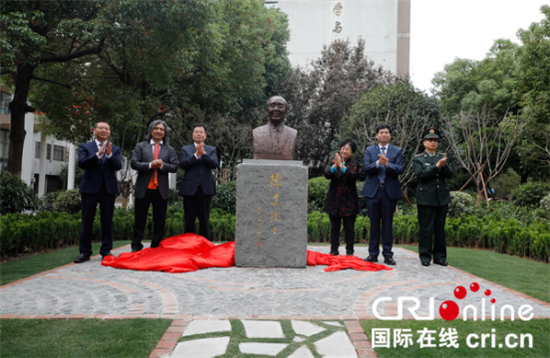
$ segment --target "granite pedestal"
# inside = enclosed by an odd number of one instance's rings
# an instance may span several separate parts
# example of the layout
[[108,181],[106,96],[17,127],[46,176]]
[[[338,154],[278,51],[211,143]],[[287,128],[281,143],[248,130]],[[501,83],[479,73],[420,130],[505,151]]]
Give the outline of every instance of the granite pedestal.
[[271,267],[304,268],[307,264],[307,214],[308,170],[300,161],[268,160],[245,160],[237,167],[237,191],[235,256],[236,266],[249,267]]

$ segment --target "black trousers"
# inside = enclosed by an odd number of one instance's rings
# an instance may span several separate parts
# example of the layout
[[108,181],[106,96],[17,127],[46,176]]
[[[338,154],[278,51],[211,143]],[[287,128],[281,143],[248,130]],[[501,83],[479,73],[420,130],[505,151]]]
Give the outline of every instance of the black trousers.
[[445,221],[448,209],[448,205],[442,206],[431,206],[417,205],[419,228],[419,255],[421,262],[425,262],[429,263],[433,256],[433,260],[441,262],[446,261],[446,256]]
[[143,237],[144,231],[147,221],[148,212],[150,204],[152,203],[153,209],[153,215],[154,233],[151,245],[152,248],[157,247],[164,238],[164,232],[167,208],[168,200],[163,199],[159,190],[148,189],[144,197],[135,199],[135,216],[134,229],[132,237],[132,250],[140,250],[144,247],[141,242]]
[[101,240],[102,244],[100,250],[101,255],[107,254],[112,248],[112,220],[116,195],[108,193],[104,182],[97,194],[81,194],[82,210],[82,220],[79,244],[80,253],[88,256],[92,255],[92,238],[93,224],[95,217],[97,204],[99,203],[100,207],[101,233]]
[[393,236],[392,232],[393,218],[397,203],[397,200],[390,199],[387,194],[384,186],[380,186],[376,194],[373,198],[366,198],[366,201],[370,223],[369,254],[376,257],[380,254],[380,219],[382,222],[382,238],[383,256],[393,257],[393,253],[392,249],[393,243]]
[[212,196],[204,194],[200,185],[194,195],[184,195],[183,200],[185,224],[185,233],[196,233],[195,226],[195,221],[198,216],[199,222],[199,234],[209,240],[209,216]]
[[354,253],[355,231],[354,227],[356,219],[356,216],[344,216],[346,217],[328,215],[331,223],[331,248],[330,252],[333,253],[339,252],[338,251],[340,240],[340,233],[341,221],[344,225],[345,240],[346,244],[346,254],[350,255]]

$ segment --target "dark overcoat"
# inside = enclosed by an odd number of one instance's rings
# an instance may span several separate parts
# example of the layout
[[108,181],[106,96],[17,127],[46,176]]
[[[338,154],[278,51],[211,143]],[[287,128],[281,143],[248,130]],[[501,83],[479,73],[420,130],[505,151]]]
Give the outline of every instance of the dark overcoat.
[[453,172],[448,163],[442,168],[437,168],[435,164],[446,155],[437,152],[433,158],[426,152],[416,155],[413,159],[413,170],[418,178],[418,183],[416,195],[416,199],[417,205],[434,206],[441,206],[448,205],[451,201],[449,189],[445,179],[452,177]]
[[331,180],[323,211],[332,216],[356,216],[359,212],[359,204],[356,183],[358,176],[358,162],[350,158],[345,164],[347,172],[343,173],[339,170],[337,170],[333,173],[330,171],[335,161],[332,161],[330,166],[325,172],[325,178],[330,179]]

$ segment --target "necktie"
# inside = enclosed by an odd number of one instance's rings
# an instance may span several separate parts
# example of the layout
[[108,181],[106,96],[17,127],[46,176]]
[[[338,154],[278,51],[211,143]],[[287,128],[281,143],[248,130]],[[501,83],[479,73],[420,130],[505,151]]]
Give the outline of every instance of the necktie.
[[[386,177],[386,166],[384,165],[380,165],[379,170],[378,176],[379,180],[379,182],[384,182]],[[381,151],[383,155],[385,152],[386,147],[381,147]]]
[[[151,179],[148,188],[151,189],[157,189],[158,187],[158,180],[157,173],[158,169],[156,168],[155,168],[151,177]],[[153,160],[155,160],[159,158],[160,148],[160,144],[158,143],[154,143]]]

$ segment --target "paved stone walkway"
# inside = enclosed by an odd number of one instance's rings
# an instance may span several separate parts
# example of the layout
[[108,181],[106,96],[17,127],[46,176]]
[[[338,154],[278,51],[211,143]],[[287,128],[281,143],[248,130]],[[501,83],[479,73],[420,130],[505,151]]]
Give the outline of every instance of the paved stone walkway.
[[[216,321],[232,319],[249,320],[340,321],[345,325],[349,338],[360,356],[372,356],[373,352],[357,320],[374,318],[373,305],[379,297],[391,297],[391,300],[379,302],[376,312],[381,315],[394,316],[400,313],[397,303],[399,297],[416,298],[420,303],[417,314],[427,316],[430,312],[430,297],[434,300],[433,310],[435,318],[439,318],[439,307],[445,301],[453,299],[461,309],[472,304],[481,315],[483,297],[487,308],[491,305],[490,300],[494,298],[497,318],[503,305],[510,305],[516,309],[525,304],[532,306],[535,317],[550,317],[550,304],[535,299],[451,267],[431,266],[426,268],[420,265],[417,254],[397,247],[394,256],[397,264],[392,271],[364,272],[349,270],[328,273],[323,271],[326,266],[307,267],[303,269],[211,268],[194,272],[177,274],[122,270],[100,266],[100,256],[93,257],[91,261],[79,265],[71,264],[19,281],[0,287],[0,318],[65,318],[78,319],[89,318],[112,319],[144,317],[149,318],[171,318],[174,322],[152,356],[171,355],[177,340],[191,323],[204,320]],[[453,292],[459,286],[464,286],[467,294],[464,299],[455,299]],[[367,247],[356,247],[356,256],[367,257]],[[129,251],[129,245],[113,251],[115,255]],[[329,248],[310,246],[310,250],[327,252]],[[481,287],[476,293],[471,290],[470,285],[475,282]],[[414,301],[404,301],[404,307],[413,307]],[[414,317],[406,310],[404,318],[409,319]],[[261,349],[249,344],[245,350]],[[483,294],[488,289],[492,292],[488,297]]]

